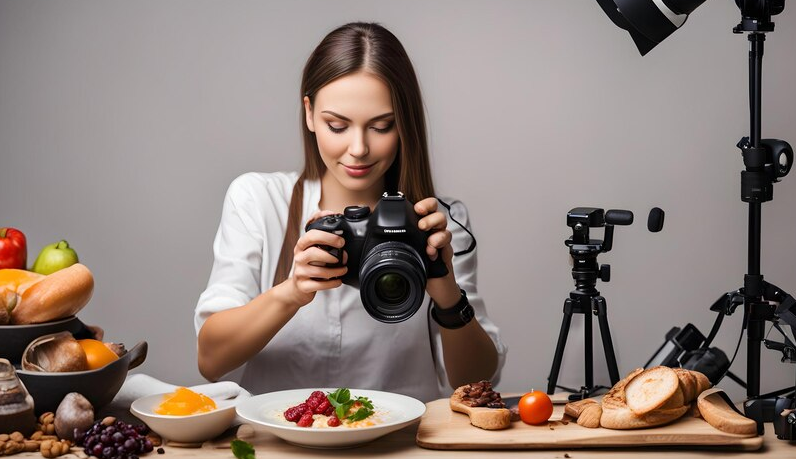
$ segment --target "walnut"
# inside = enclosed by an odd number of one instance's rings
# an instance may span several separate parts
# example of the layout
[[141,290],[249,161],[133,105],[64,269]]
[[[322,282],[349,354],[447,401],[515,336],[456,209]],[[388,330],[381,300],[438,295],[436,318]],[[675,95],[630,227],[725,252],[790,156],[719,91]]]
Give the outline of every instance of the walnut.
[[69,442],[65,440],[45,440],[41,442],[40,449],[41,454],[46,458],[54,458],[65,454],[69,452],[71,446]]
[[38,431],[42,431],[44,435],[55,435],[55,427],[54,423],[55,419],[55,414],[52,412],[46,412],[41,415],[38,420],[37,429]]

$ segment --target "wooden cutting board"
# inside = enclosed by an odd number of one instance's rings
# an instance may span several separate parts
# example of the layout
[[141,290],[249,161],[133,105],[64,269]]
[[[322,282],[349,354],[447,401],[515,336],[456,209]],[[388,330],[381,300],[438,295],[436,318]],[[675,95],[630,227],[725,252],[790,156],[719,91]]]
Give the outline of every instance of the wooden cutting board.
[[492,449],[557,449],[622,447],[703,446],[748,451],[760,449],[763,442],[762,436],[747,437],[725,433],[714,428],[700,418],[695,418],[688,414],[679,420],[667,426],[635,430],[613,430],[601,428],[592,429],[579,426],[574,422],[562,423],[563,406],[556,405],[551,421],[542,426],[532,426],[516,421],[508,429],[496,431],[483,430],[470,425],[467,415],[450,411],[448,398],[427,403],[427,411],[421,419],[416,439],[419,446],[430,449],[451,450]]

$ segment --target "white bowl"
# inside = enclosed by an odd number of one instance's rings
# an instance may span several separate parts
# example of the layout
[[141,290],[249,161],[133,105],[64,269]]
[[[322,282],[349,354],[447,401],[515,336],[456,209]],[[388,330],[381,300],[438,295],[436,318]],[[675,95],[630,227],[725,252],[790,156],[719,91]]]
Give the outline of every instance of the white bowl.
[[316,448],[345,448],[369,442],[414,423],[425,413],[426,406],[418,400],[404,395],[370,390],[350,389],[351,395],[369,397],[377,413],[382,412],[382,420],[374,426],[350,428],[344,426],[332,428],[304,428],[279,417],[279,413],[306,400],[314,390],[319,390],[328,393],[336,390],[328,389],[303,389],[281,391],[264,394],[245,399],[238,404],[237,413],[242,418],[288,442],[302,446]]
[[155,408],[162,403],[164,397],[171,394],[165,393],[146,396],[138,399],[133,402],[130,409],[131,413],[145,423],[152,430],[162,437],[173,441],[187,443],[197,443],[206,441],[217,437],[231,426],[236,416],[235,407],[237,400],[214,400],[218,409],[207,412],[183,416],[161,415],[154,412]]

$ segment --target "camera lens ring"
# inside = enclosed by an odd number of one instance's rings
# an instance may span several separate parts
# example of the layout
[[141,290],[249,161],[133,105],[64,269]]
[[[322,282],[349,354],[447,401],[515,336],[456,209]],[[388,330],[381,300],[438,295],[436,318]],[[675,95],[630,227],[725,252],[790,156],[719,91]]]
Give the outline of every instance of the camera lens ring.
[[[404,321],[413,316],[421,306],[424,298],[427,273],[421,257],[411,246],[402,242],[394,241],[389,241],[377,245],[368,252],[361,266],[359,274],[360,284],[360,295],[365,310],[376,320],[386,323],[396,323]],[[380,285],[384,286],[384,276],[397,276],[401,277],[401,281],[407,291],[399,296],[387,295],[383,292],[379,292]],[[385,301],[386,297],[394,296],[393,301]]]

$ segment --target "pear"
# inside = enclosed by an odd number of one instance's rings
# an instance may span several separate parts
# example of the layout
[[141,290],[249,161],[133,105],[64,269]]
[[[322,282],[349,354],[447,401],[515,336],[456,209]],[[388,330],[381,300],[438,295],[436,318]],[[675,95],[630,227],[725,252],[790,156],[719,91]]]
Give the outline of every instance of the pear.
[[38,255],[31,269],[31,271],[41,274],[47,275],[70,266],[79,262],[77,254],[74,249],[70,247],[67,241],[61,239],[61,241],[45,246]]

